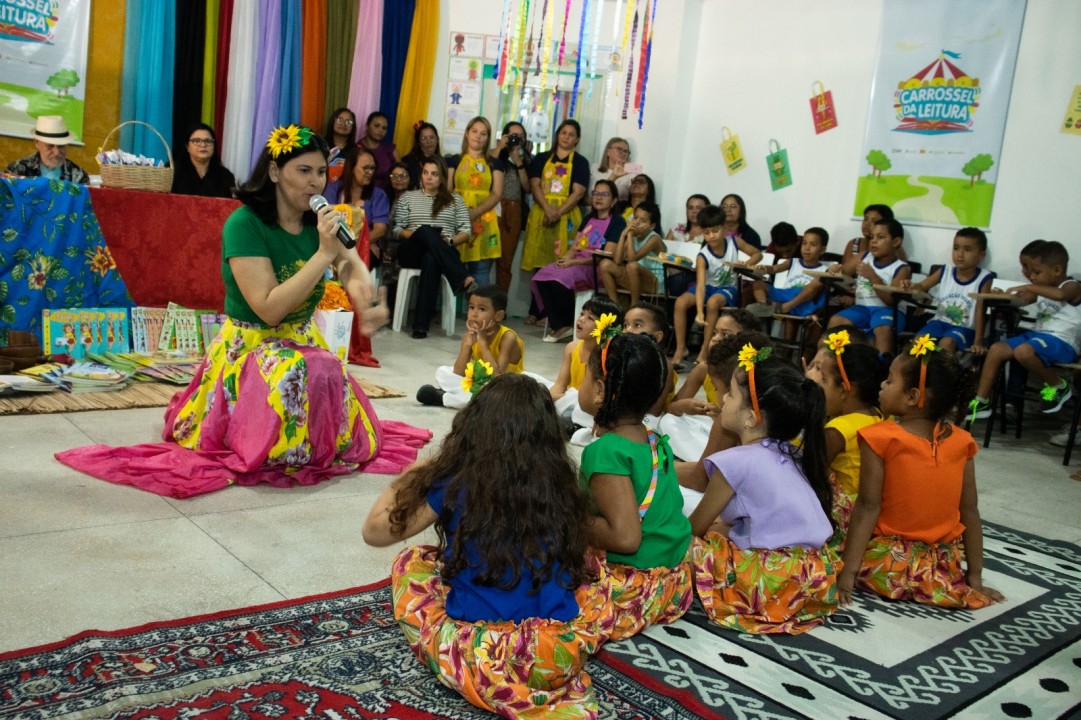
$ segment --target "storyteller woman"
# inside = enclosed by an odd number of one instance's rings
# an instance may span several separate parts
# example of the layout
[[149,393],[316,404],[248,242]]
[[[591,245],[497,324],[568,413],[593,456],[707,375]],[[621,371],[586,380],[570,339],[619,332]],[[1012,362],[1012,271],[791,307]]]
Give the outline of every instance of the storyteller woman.
[[326,271],[333,265],[354,306],[362,311],[362,330],[368,335],[387,321],[385,294],[376,302],[368,272],[354,250],[345,250],[335,234],[342,215],[328,207],[315,214],[308,209],[310,198],[324,191],[329,150],[324,139],[307,128],[293,125],[274,130],[249,180],[238,190],[243,205],[227,218],[222,234],[222,267],[227,318],[188,387],[173,398],[166,412],[162,444],[121,448],[89,447],[58,454],[57,458],[75,468],[106,479],[177,497],[186,497],[234,484],[309,485],[355,471],[396,473],[413,460],[430,433],[396,423],[380,423],[360,386],[330,351],[312,316],[324,290]]

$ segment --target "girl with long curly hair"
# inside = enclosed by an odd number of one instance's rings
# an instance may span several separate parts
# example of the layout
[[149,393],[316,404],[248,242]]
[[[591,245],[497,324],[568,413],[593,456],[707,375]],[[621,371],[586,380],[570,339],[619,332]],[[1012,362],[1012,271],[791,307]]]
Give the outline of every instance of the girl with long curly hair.
[[365,522],[362,535],[369,545],[385,546],[402,541],[434,525],[438,544],[407,547],[393,562],[391,582],[395,615],[419,661],[436,670],[439,680],[477,706],[508,717],[557,709],[567,717],[595,717],[599,706],[584,667],[588,658],[607,638],[612,622],[609,583],[600,579],[600,565],[587,559],[588,505],[567,452],[557,414],[548,391],[529,376],[508,374],[493,377],[457,415],[438,453],[430,460],[413,466],[383,491]]

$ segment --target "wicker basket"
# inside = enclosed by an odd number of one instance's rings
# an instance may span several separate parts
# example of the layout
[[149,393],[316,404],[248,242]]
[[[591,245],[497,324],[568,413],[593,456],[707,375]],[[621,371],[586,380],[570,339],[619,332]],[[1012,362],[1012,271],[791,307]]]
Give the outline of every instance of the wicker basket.
[[153,126],[143,122],[134,120],[121,123],[108,134],[103,142],[102,151],[106,150],[113,135],[126,125],[138,124],[149,128],[160,140],[165,148],[168,159],[168,167],[157,167],[102,164],[100,168],[103,187],[120,188],[165,192],[171,192],[173,177],[173,158],[169,145]]

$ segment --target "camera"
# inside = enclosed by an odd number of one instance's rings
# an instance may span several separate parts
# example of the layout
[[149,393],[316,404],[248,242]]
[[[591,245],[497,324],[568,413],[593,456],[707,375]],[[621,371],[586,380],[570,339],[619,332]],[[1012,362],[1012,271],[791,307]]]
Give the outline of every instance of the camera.
[[513,148],[524,144],[525,139],[520,135],[516,133],[508,134],[507,141],[507,146]]

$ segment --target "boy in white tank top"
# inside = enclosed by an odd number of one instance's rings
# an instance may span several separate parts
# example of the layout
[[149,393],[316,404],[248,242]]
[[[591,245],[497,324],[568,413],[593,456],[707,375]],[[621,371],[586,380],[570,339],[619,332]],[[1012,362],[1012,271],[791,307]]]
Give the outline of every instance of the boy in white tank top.
[[[856,283],[854,304],[831,317],[828,328],[850,323],[873,336],[876,349],[882,354],[891,353],[893,349],[896,305],[898,299],[893,294],[873,288],[875,284],[889,285],[900,288],[911,279],[911,269],[906,262],[898,257],[904,234],[903,226],[895,220],[882,220],[875,224],[868,251],[861,259],[855,270]],[[899,316],[896,323],[898,331],[904,329],[904,317]]]
[[970,297],[971,293],[989,292],[995,274],[979,266],[986,256],[987,240],[984,232],[974,227],[966,227],[957,232],[953,241],[951,262],[940,267],[921,282],[907,285],[912,290],[926,292],[938,285],[935,316],[921,330],[936,340],[941,347],[954,352],[968,350],[977,355],[986,354],[984,326],[985,313],[982,301]]

